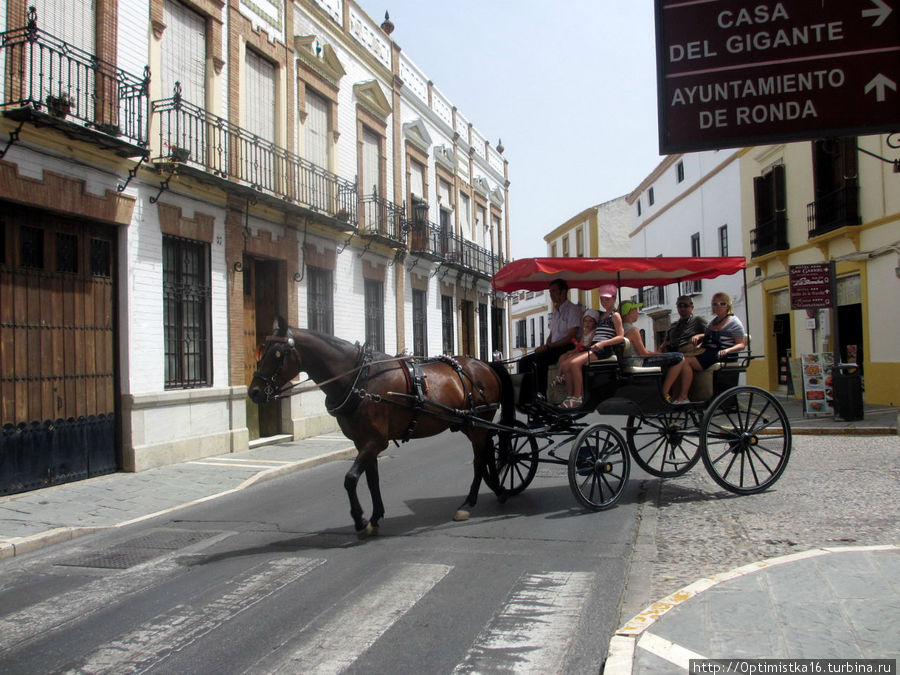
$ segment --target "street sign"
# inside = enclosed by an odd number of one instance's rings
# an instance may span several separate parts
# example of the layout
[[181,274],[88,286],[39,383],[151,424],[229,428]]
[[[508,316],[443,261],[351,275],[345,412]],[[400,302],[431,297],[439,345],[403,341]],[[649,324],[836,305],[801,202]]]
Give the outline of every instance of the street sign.
[[809,139],[899,131],[900,121],[900,0],[785,0],[776,3],[757,0],[656,0],[657,61],[658,71],[659,141],[661,154]]
[[789,265],[789,285],[791,309],[815,309],[832,307],[832,299],[831,266],[829,263]]

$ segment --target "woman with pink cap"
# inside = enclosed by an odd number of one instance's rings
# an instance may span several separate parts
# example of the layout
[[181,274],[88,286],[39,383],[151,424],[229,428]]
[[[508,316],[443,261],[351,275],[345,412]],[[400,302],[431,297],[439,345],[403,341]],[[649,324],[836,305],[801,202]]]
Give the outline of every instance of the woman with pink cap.
[[[568,396],[559,407],[568,409],[579,408],[583,402],[583,385],[582,366],[590,361],[606,358],[612,354],[612,347],[616,344],[623,342],[624,334],[621,316],[615,311],[616,289],[615,284],[603,284],[598,290],[603,313],[598,313],[595,329],[589,345],[584,351],[578,351],[558,365],[565,382]],[[598,310],[588,310],[588,312],[595,312]]]

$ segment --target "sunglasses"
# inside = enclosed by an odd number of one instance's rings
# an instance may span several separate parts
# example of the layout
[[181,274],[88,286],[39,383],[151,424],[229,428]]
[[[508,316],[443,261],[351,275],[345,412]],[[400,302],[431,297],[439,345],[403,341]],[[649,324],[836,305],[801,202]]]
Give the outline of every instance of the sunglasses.
[[676,307],[677,306],[679,308],[685,308],[694,306],[692,304],[684,303],[677,303]]
[[714,301],[710,304],[715,307],[715,306],[724,307],[722,306],[727,306],[728,302]]

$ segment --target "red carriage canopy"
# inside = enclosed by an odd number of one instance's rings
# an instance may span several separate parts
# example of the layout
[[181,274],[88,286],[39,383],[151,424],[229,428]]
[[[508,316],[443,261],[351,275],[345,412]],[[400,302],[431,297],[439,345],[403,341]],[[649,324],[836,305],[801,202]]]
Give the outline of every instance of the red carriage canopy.
[[503,267],[493,278],[494,290],[509,292],[520,290],[544,290],[553,279],[562,278],[568,283],[570,288],[588,290],[609,282],[632,288],[640,288],[646,286],[660,286],[678,282],[713,278],[724,275],[730,275],[745,269],[747,263],[743,257],[619,257],[593,258],[550,257],[546,258],[526,258],[514,261]]

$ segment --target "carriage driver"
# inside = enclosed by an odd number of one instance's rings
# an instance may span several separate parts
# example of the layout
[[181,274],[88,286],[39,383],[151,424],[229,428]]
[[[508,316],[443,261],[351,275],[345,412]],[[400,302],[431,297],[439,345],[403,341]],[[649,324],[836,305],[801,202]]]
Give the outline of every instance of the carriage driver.
[[553,308],[550,319],[550,332],[545,343],[536,347],[534,352],[520,359],[518,369],[519,373],[535,372],[534,384],[535,390],[530,390],[531,378],[524,378],[520,400],[529,401],[533,399],[536,392],[546,395],[548,369],[551,364],[555,364],[562,354],[574,348],[574,340],[578,338],[582,313],[580,307],[568,300],[568,283],[563,279],[556,279],[549,284],[549,293]]

